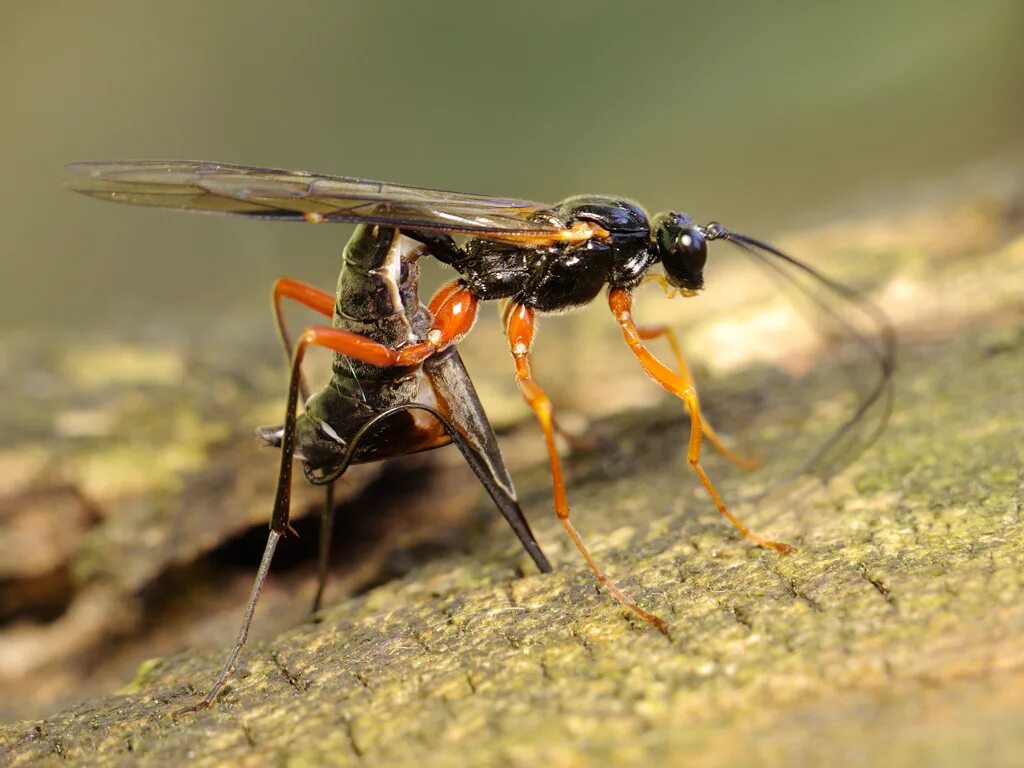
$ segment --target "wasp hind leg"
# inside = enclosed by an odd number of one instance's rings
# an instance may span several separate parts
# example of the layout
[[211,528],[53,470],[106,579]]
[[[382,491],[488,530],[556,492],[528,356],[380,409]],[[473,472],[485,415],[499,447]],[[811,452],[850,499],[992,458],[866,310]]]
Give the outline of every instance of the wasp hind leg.
[[[284,350],[286,358],[290,361],[293,353],[293,346],[283,313],[282,300],[288,298],[326,317],[333,316],[335,301],[335,296],[314,286],[288,278],[281,277],[275,281],[272,292],[272,302],[278,334]],[[325,498],[320,517],[318,572],[318,584],[312,607],[312,613],[316,613],[320,606],[328,572],[330,542],[333,533],[334,493],[333,482],[325,486]],[[310,393],[305,377],[300,374],[300,391],[304,402],[309,399]]]
[[280,436],[281,460],[268,539],[246,608],[236,642],[225,663],[220,674],[204,698],[195,704],[175,711],[175,716],[198,711],[209,707],[223,688],[234,669],[240,653],[246,642],[258,600],[266,580],[277,545],[281,537],[289,529],[289,521],[292,469],[295,446],[296,407],[302,383],[301,367],[303,345],[299,346],[293,358],[289,389],[285,424]]

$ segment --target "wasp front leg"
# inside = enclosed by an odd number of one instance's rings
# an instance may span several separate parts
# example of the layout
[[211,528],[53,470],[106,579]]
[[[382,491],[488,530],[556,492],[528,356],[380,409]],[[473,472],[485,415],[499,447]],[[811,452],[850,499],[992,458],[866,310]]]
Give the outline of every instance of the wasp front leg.
[[791,549],[789,545],[769,540],[749,528],[728,509],[717,490],[700,464],[700,450],[704,429],[697,394],[691,383],[667,367],[645,348],[642,342],[640,331],[632,317],[632,298],[629,292],[623,289],[612,289],[609,293],[609,306],[623,334],[625,340],[647,374],[665,389],[683,400],[691,414],[691,427],[687,459],[711,497],[718,511],[725,517],[745,536],[750,538],[762,547],[773,549],[781,553],[787,553]]
[[[664,337],[669,345],[677,362],[679,376],[688,387],[696,390],[693,377],[675,332],[670,326],[662,324],[652,324],[637,326],[637,334],[641,340],[651,340]],[[698,414],[702,427],[703,434],[707,439],[722,456],[739,468],[747,471],[751,471],[759,467],[760,463],[757,459],[744,457],[734,452],[725,445],[712,426],[702,414]]]

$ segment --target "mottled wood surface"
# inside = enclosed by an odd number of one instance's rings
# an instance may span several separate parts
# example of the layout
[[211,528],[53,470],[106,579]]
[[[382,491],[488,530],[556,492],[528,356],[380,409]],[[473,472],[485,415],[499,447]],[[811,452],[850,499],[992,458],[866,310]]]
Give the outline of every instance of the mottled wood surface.
[[[237,677],[212,710],[176,720],[169,713],[205,690],[217,673],[251,573],[244,564],[225,576],[223,545],[264,520],[274,471],[253,462],[243,427],[275,419],[280,372],[265,355],[267,378],[224,389],[186,386],[196,365],[214,365],[214,380],[231,379],[232,360],[198,363],[187,344],[161,363],[159,356],[118,384],[117,408],[111,408],[108,373],[92,413],[70,389],[75,408],[62,422],[27,405],[11,416],[8,434],[28,435],[4,451],[4,529],[0,560],[8,622],[1,636],[8,700],[30,685],[20,631],[59,644],[61,622],[75,629],[75,647],[53,650],[35,672],[69,701],[80,678],[51,672],[64,658],[89,667],[111,637],[118,653],[153,647],[162,657],[139,666],[131,684],[49,716],[0,727],[0,757],[9,765],[197,763],[203,765],[714,765],[761,764],[1012,765],[1024,749],[1024,454],[1024,255],[1019,196],[1002,194],[968,203],[940,201],[920,210],[828,229],[790,242],[795,252],[823,252],[823,265],[869,287],[894,315],[903,337],[895,414],[881,442],[824,486],[810,481],[765,503],[735,505],[754,527],[797,546],[788,558],[749,547],[721,522],[682,459],[686,420],[672,403],[601,416],[639,373],[623,364],[598,382],[559,381],[560,396],[591,392],[590,435],[598,446],[569,460],[574,519],[604,564],[632,596],[670,621],[670,639],[630,620],[599,590],[549,514],[548,481],[526,428],[513,433],[506,447],[527,467],[516,474],[522,498],[557,572],[538,576],[455,464],[438,452],[439,472],[408,467],[389,491],[429,475],[435,481],[388,508],[407,509],[413,497],[457,532],[430,557],[417,559],[397,578],[380,564],[404,524],[378,529],[374,552],[338,595],[381,581],[380,586],[329,606],[316,624],[302,621],[309,570],[282,568],[256,619],[266,629],[283,606],[290,628],[249,646]],[[791,378],[799,343],[775,363],[733,347],[731,370],[717,370],[710,356],[699,368],[713,380],[707,409],[725,434],[782,462],[812,445],[794,406],[809,403],[823,419],[838,401],[845,381],[826,361],[818,379]],[[728,315],[716,299],[692,330],[703,350],[742,317],[770,309],[751,300]],[[729,500],[762,483],[709,455],[708,468]],[[567,335],[574,360],[608,355],[608,333],[573,342],[586,316]],[[68,370],[45,360],[27,365],[33,350],[9,348],[5,370]],[[170,600],[167,588],[197,594],[192,568],[211,574],[222,593]],[[483,375],[500,421],[517,404]],[[59,394],[5,373],[5,385],[52,398]],[[10,545],[14,531],[47,543],[46,552]],[[349,492],[355,505],[379,470],[373,467]],[[40,595],[34,615],[24,589],[41,578]],[[138,376],[164,365],[161,380],[138,386]],[[54,430],[64,430],[59,463],[51,454]],[[214,604],[216,621],[194,618]]]

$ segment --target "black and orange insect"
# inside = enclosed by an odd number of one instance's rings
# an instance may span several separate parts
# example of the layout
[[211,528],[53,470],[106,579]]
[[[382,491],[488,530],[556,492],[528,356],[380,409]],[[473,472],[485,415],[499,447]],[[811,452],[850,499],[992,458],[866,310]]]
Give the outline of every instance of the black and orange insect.
[[[637,605],[604,574],[571,522],[551,401],[531,373],[531,355],[538,313],[562,311],[589,303],[606,287],[610,313],[645,373],[686,404],[691,422],[687,458],[717,508],[741,533],[763,547],[784,553],[790,548],[750,530],[729,509],[699,462],[703,438],[740,467],[748,463],[727,449],[701,414],[697,392],[673,331],[665,325],[639,325],[633,317],[632,291],[649,278],[686,296],[701,290],[709,240],[731,241],[773,271],[803,285],[823,317],[868,351],[876,372],[857,408],[810,461],[817,462],[848,440],[868,412],[881,402],[883,413],[860,446],[875,438],[889,410],[894,339],[886,317],[861,295],[768,244],[712,223],[702,227],[678,211],[649,216],[636,204],[624,198],[592,195],[572,197],[554,206],[518,200],[417,188],[358,179],[215,163],[170,161],[81,162],[68,166],[70,188],[97,199],[172,209],[314,223],[341,222],[358,224],[345,249],[335,295],[284,277],[274,284],[273,299],[281,337],[292,362],[284,424],[258,430],[264,442],[281,448],[281,462],[268,539],[236,644],[209,694],[186,712],[208,706],[229,678],[243,645],[279,538],[288,530],[293,459],[302,459],[306,479],[329,488],[322,526],[319,601],[326,572],[326,541],[330,533],[330,485],[351,465],[456,444],[540,570],[551,570],[522,512],[491,427],[456,348],[473,327],[480,301],[505,300],[504,329],[520,392],[537,417],[545,439],[552,473],[555,513],[594,574],[624,608],[664,632],[666,622]],[[334,351],[333,375],[329,385],[310,396],[300,368],[305,354],[314,345]],[[454,269],[460,277],[444,285],[425,308],[418,297],[419,259],[428,255]],[[294,347],[283,324],[282,299],[289,298],[331,319],[331,323],[305,328]],[[660,362],[643,343],[661,336],[670,343],[677,359],[676,370]],[[300,392],[306,405],[297,413]]]

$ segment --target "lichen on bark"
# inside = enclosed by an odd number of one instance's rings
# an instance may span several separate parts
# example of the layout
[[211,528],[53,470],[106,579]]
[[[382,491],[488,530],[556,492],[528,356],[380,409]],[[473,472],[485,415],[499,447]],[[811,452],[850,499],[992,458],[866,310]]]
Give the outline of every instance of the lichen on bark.
[[[466,553],[448,555],[356,598],[330,606],[319,618],[245,650],[239,671],[211,710],[176,719],[170,713],[200,696],[217,674],[223,655],[181,653],[145,664],[123,692],[79,705],[49,718],[0,727],[0,752],[10,766],[82,763],[235,765],[531,765],[944,764],[1008,764],[1024,750],[1024,505],[1024,450],[1020,414],[1024,412],[1024,327],[1018,286],[1024,285],[1024,239],[996,238],[974,269],[1002,282],[1000,300],[946,328],[906,322],[894,416],[880,443],[824,486],[809,483],[769,505],[736,505],[752,526],[797,547],[787,558],[748,546],[719,518],[682,458],[686,423],[676,404],[622,413],[598,425],[599,447],[569,460],[574,520],[615,579],[644,606],[669,620],[669,638],[629,618],[601,591],[547,512],[549,487],[542,463],[518,477],[523,502],[556,569],[554,575],[536,575],[499,522]],[[743,437],[769,457],[801,447],[801,437],[785,430],[792,397],[810,397],[797,381],[782,395],[759,393],[757,426]],[[709,454],[708,467],[727,499],[736,499],[752,481]],[[736,373],[724,387],[735,394],[757,391],[765,372],[755,368]],[[712,409],[722,431],[735,436],[746,415]],[[815,399],[842,388],[842,374],[835,370]],[[945,265],[946,277],[971,264]]]

